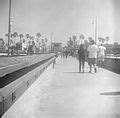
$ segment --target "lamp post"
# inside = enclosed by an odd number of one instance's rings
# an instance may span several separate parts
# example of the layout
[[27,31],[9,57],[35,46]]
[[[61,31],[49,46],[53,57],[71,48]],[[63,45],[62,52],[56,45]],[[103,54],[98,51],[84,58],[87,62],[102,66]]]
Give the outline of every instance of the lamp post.
[[50,41],[51,45],[50,43],[51,53],[52,51],[52,44],[53,32],[51,32],[51,43]]
[[10,44],[11,32],[11,0],[9,0],[9,15],[8,28],[8,57],[9,55],[9,50]]
[[97,40],[97,18],[96,16],[95,23],[95,43]]
[[95,43],[97,40],[97,17],[96,17],[92,24],[94,24],[94,33]]

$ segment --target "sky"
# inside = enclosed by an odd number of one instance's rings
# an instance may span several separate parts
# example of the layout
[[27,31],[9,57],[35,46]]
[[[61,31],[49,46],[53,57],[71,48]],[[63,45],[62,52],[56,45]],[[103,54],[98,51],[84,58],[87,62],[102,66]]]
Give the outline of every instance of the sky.
[[[51,32],[53,32],[53,36],[52,40],[55,42],[61,42],[65,44],[69,39],[70,36],[75,35],[76,35],[78,40],[80,35],[83,33],[86,39],[91,35],[94,39],[95,29],[95,24],[94,22],[96,18],[97,20],[97,37],[101,36],[102,37],[110,36],[110,41],[108,42],[113,42],[118,41],[119,43],[119,37],[120,31],[118,26],[120,26],[120,17],[119,13],[120,9],[120,4],[119,0],[12,0],[12,11],[11,15],[12,27],[12,32],[13,32],[17,31],[20,35],[20,33],[26,34],[28,33],[34,36],[35,36],[37,32],[41,33],[42,37],[47,37],[50,42]],[[5,39],[6,41],[5,35],[8,31],[8,8],[9,0],[0,0],[0,37]]]
[[120,44],[120,0],[114,0],[114,5],[115,15],[114,13],[115,21],[115,31],[114,36],[115,40],[119,42]]

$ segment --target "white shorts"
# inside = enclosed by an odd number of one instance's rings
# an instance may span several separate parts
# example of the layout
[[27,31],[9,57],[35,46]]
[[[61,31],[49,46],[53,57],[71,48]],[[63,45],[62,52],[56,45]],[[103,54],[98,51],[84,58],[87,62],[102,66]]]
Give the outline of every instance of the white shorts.
[[104,61],[105,55],[99,55],[98,60],[100,61]]

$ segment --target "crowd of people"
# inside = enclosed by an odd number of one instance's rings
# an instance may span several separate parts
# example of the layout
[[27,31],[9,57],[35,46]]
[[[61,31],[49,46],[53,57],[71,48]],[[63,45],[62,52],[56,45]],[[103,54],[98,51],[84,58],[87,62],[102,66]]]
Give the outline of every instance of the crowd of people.
[[10,43],[9,50],[11,54],[12,55],[17,52],[18,54],[21,50],[22,53],[30,54],[37,53],[45,51],[46,47],[45,42],[40,42],[37,38],[36,41],[33,39],[31,39],[27,42],[24,38],[22,41],[15,43],[11,40]]
[[[70,55],[74,57],[77,57],[79,61],[79,71],[80,73],[84,73],[85,69],[85,62],[87,62],[89,66],[89,73],[92,73],[92,69],[94,69],[95,74],[97,71],[97,66],[100,67],[104,66],[103,65],[104,60],[105,56],[106,49],[104,45],[102,44],[98,46],[94,40],[92,40],[88,43],[90,44],[87,46],[84,44],[80,44],[80,45],[78,50],[74,49],[72,50],[68,50],[67,48],[61,51],[61,57],[66,58],[67,58],[69,54]],[[30,39],[27,43],[24,38],[21,42],[17,43],[16,44],[15,46],[13,42],[11,39],[10,46],[11,54],[15,52],[15,50],[21,50],[27,54],[39,53],[42,50],[40,49],[45,49],[41,47],[41,44],[39,40],[38,39],[35,41],[32,39]]]
[[61,56],[61,57],[66,58],[68,57],[68,55],[73,57],[77,57],[79,62],[79,71],[80,73],[84,73],[85,69],[85,62],[87,62],[89,66],[89,73],[92,73],[93,72],[93,68],[95,73],[97,72],[97,65],[99,68],[104,66],[103,65],[103,64],[106,52],[106,48],[103,44],[97,45],[95,41],[93,40],[92,39],[89,43],[89,45],[87,46],[84,44],[80,44],[78,49],[74,50],[71,50],[73,51],[67,49],[67,48],[62,51]]
[[96,44],[94,40],[93,39],[90,43],[90,44],[87,49],[86,46],[83,44],[81,44],[78,50],[78,54],[79,66],[79,70],[80,74],[82,71],[84,74],[84,70],[85,66],[84,68],[85,64],[85,61],[87,61],[89,66],[89,73],[92,73],[92,66],[94,69],[95,74],[97,71],[97,66],[100,67],[104,66],[103,65],[104,60],[105,56],[105,53],[106,49],[103,45],[102,43],[99,47],[97,44]]

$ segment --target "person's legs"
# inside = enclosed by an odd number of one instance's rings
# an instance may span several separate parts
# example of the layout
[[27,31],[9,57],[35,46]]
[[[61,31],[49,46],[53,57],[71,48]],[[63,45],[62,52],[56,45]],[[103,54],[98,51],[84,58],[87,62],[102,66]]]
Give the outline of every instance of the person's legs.
[[84,66],[85,62],[86,61],[82,60],[82,71],[84,74]]
[[100,60],[98,60],[98,66],[100,69]]
[[94,58],[93,59],[92,61],[93,65],[95,74],[97,71],[96,64],[96,60],[98,59]]
[[101,63],[102,65],[101,60],[102,62],[102,57],[100,55],[99,60],[99,66],[101,69]]
[[101,59],[99,62],[99,66],[101,69]]
[[103,67],[104,59],[104,55],[101,55],[100,60],[100,67],[102,68]]
[[102,56],[101,67],[103,67],[104,59],[104,55]]
[[66,56],[66,60],[67,58],[67,54],[65,54]]
[[89,73],[93,72],[92,71],[92,60],[93,59],[89,58],[89,64],[88,62],[90,70]]
[[100,69],[100,57],[99,56],[97,63],[97,65]]
[[79,58],[79,71],[81,74],[81,60]]
[[103,67],[103,65],[104,61],[101,62],[101,67]]

